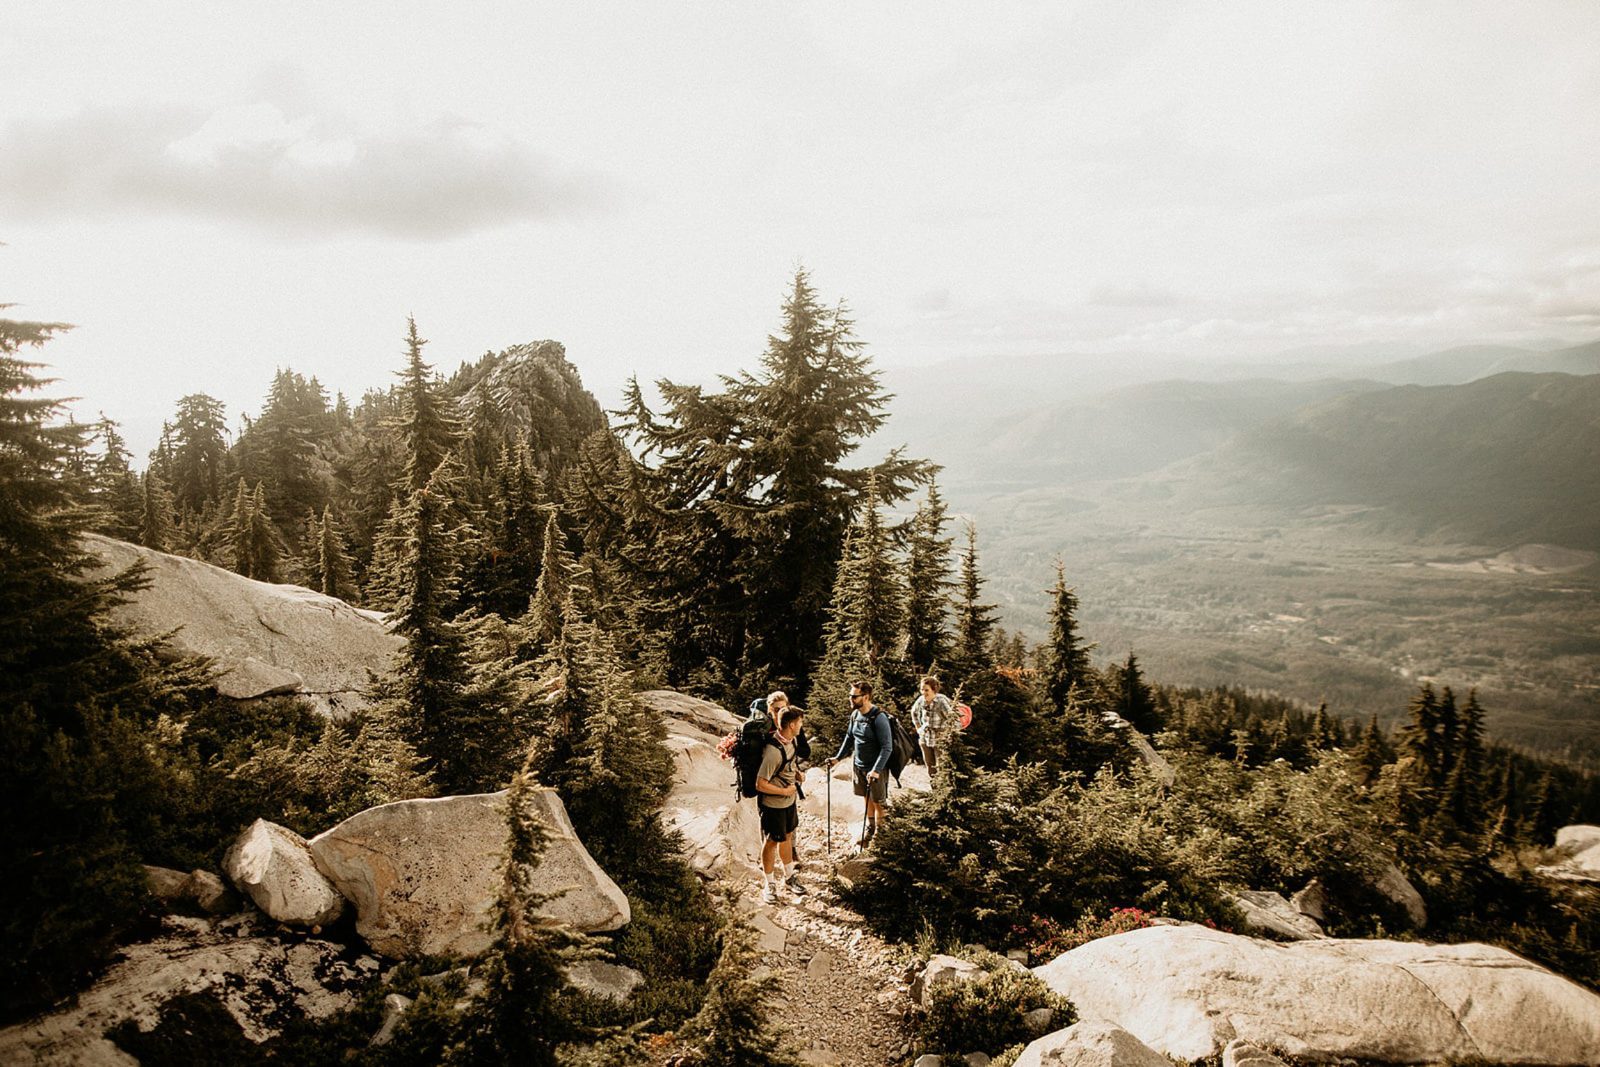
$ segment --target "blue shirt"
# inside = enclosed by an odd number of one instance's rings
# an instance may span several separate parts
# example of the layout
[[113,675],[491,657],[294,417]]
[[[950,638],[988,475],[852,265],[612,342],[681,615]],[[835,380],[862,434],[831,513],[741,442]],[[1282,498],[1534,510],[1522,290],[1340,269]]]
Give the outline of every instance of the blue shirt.
[[870,720],[857,711],[853,711],[840,747],[834,759],[842,759],[847,752],[853,751],[853,763],[856,768],[882,773],[892,753],[893,742],[888,716],[875,708]]

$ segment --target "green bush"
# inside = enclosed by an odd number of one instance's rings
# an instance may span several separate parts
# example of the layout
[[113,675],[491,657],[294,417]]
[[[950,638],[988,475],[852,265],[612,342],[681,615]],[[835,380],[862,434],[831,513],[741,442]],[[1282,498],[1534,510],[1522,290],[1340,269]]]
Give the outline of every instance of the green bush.
[[1046,1007],[1055,1012],[1049,1027],[1053,1030],[1070,1026],[1076,1017],[1069,1001],[1051,991],[1040,979],[991,953],[979,953],[974,960],[986,969],[982,976],[972,980],[940,983],[933,990],[919,1029],[918,1043],[921,1052],[958,1056],[977,1051],[994,1056],[1014,1045],[1024,1045],[1038,1035],[1030,1032],[1024,1020],[1027,1012]]

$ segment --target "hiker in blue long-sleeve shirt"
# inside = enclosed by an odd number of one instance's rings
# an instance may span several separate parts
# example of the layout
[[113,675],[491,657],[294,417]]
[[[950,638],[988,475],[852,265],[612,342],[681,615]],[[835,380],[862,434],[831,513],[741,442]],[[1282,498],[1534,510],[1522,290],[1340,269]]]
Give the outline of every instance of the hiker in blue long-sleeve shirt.
[[862,831],[858,843],[863,849],[875,833],[883,817],[887,801],[888,781],[886,769],[893,750],[893,739],[888,717],[872,703],[873,687],[869,682],[862,681],[852,684],[849,694],[853,709],[839,750],[828,763],[829,767],[843,758],[847,752],[853,753],[854,794],[866,798]]

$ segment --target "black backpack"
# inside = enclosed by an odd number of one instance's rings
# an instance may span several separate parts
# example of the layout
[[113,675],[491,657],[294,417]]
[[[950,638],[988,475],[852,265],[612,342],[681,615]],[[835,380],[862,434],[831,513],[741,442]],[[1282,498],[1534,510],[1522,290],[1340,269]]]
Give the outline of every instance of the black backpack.
[[[736,773],[735,786],[737,798],[755,797],[759,795],[756,783],[765,749],[770,745],[779,748],[781,754],[783,747],[771,730],[764,711],[762,719],[752,718],[741,725],[733,750],[733,761]],[[790,762],[801,757],[797,746],[794,754],[783,759],[779,765],[779,772]],[[797,798],[803,798],[804,794],[798,790],[797,782]]]
[[888,719],[891,738],[891,752],[886,767],[899,785],[903,770],[909,763],[922,763],[922,757],[918,743],[905,728],[898,717],[879,706],[874,706],[873,713],[885,715]]

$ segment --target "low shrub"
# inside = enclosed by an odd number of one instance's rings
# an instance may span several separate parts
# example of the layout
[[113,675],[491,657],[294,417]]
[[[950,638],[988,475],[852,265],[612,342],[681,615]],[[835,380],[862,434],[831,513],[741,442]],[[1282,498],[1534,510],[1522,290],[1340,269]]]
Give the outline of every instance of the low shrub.
[[1025,1023],[1026,1014],[1039,1008],[1052,1008],[1051,1031],[1068,1026],[1076,1019],[1071,1003],[1049,989],[1040,979],[992,953],[981,953],[973,960],[984,967],[985,973],[974,980],[942,983],[933,988],[919,1031],[918,1045],[923,1053],[961,1056],[975,1051],[995,1056],[1015,1045],[1024,1045],[1036,1036]]

